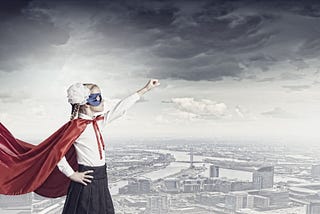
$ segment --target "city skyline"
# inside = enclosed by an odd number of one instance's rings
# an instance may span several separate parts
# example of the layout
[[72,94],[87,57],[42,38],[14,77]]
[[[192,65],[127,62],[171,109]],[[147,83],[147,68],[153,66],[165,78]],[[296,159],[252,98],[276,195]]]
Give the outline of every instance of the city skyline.
[[[152,144],[132,143],[129,150],[127,145],[117,145],[109,149],[107,158],[108,166],[108,178],[109,186],[117,212],[122,213],[157,214],[165,213],[180,214],[189,210],[189,213],[203,214],[207,213],[244,214],[281,214],[285,213],[306,214],[318,214],[320,201],[319,195],[320,183],[320,169],[319,158],[317,153],[318,147],[311,147],[303,151],[285,147],[280,145],[271,147],[269,144],[253,146],[249,144],[245,145],[214,145],[208,142],[200,147],[191,142],[179,145],[173,145],[168,141]],[[0,211],[13,214],[34,213],[56,214],[61,212],[65,198],[46,198],[33,193],[27,195],[11,196],[0,195]]]
[[95,82],[101,87],[108,107],[144,86],[150,78],[160,79],[161,86],[143,97],[124,117],[110,124],[106,131],[106,137],[115,138],[152,138],[165,137],[188,138],[249,139],[257,142],[275,139],[283,143],[317,143],[320,139],[317,130],[317,125],[320,118],[319,72],[320,64],[318,57],[320,52],[319,28],[320,4],[314,1],[299,2],[295,1],[280,2],[276,1],[172,1],[53,1],[27,0],[12,2],[1,1],[0,42],[0,78],[1,90],[0,95],[1,105],[0,121],[20,139],[44,139],[68,120],[71,109],[66,98],[66,88],[76,82]]

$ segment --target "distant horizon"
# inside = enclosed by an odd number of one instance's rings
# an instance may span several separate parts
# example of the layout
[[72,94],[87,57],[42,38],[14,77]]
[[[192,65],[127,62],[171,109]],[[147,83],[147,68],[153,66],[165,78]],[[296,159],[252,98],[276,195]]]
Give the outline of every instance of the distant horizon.
[[[110,137],[104,136],[107,147],[126,144],[131,142],[135,145],[144,144],[148,145],[152,145],[152,143],[174,143],[170,145],[179,145],[184,144],[187,146],[200,144],[223,145],[230,146],[234,145],[247,146],[260,146],[281,147],[286,146],[294,148],[305,148],[306,145],[311,148],[320,147],[319,143],[310,141],[306,144],[304,139],[297,139],[290,141],[285,139],[277,138],[262,139],[258,137],[195,137],[190,137],[168,136],[139,137],[135,136],[124,136],[126,137],[114,136]],[[18,139],[37,145],[47,138],[27,138],[23,139],[18,137]]]

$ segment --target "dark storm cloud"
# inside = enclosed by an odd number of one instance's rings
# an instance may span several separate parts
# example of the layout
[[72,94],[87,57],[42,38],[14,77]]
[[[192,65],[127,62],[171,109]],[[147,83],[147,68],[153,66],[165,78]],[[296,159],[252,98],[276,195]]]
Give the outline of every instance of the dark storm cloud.
[[291,63],[294,67],[295,66],[296,69],[299,70],[304,69],[309,67],[309,65],[302,59],[294,59],[296,60],[292,60]]
[[43,57],[50,57],[53,46],[64,44],[68,39],[68,34],[63,30],[56,27],[48,15],[39,10],[34,10],[34,8],[30,7],[31,1],[0,1],[0,15],[1,19],[0,24],[0,40],[1,44],[0,49],[0,71],[10,72],[10,71],[22,69],[28,63],[30,59],[35,61],[37,59],[39,60]]
[[[203,80],[221,80],[222,77],[227,76],[238,76],[239,71],[243,70],[239,66],[235,59],[228,56],[215,54],[215,56],[211,55],[201,54],[190,58],[181,59],[163,58],[159,59],[151,63],[150,66],[153,66],[150,76],[154,76],[157,78],[168,78],[190,80],[196,80],[194,81]],[[213,59],[211,58],[215,58],[215,62],[213,65]],[[216,72],[212,72],[213,69]]]
[[259,53],[253,56],[248,57],[247,59],[242,62],[247,68],[250,67],[257,67],[261,69],[263,71],[268,71],[270,66],[271,66],[277,62],[277,59],[271,56],[266,55],[261,53]]
[[265,78],[257,80],[257,82],[271,82],[275,80],[276,79],[271,77],[269,78]]
[[277,7],[281,8],[281,9],[295,13],[300,15],[303,16],[309,17],[316,18],[320,17],[320,6],[318,1],[316,0],[310,0],[302,1],[291,0],[287,1],[270,1],[272,2],[276,2]]
[[[92,25],[87,29],[101,37],[92,45],[103,52],[111,54],[114,49],[124,55],[136,53],[140,63],[148,65],[150,69],[146,75],[158,78],[166,78],[190,80],[220,80],[224,77],[235,77],[240,79],[244,76],[254,76],[253,70],[268,72],[272,66],[279,62],[288,62],[298,70],[308,68],[305,59],[317,57],[320,52],[320,39],[319,4],[312,1],[299,2],[295,1],[213,1],[209,0],[189,1],[150,0],[140,1],[131,0],[111,1],[82,1],[32,1],[32,5],[27,2],[18,6],[14,13],[8,15],[7,24],[2,20],[0,26],[6,36],[0,40],[12,45],[4,45],[0,50],[1,66],[6,65],[7,71],[13,57],[19,59],[28,56],[28,51],[33,47],[31,53],[38,54],[49,50],[54,45],[63,44],[68,41],[68,32],[64,29],[58,28],[59,24],[51,18],[70,19],[76,20],[82,18],[85,12]],[[17,32],[26,32],[12,38],[12,31]],[[108,50],[102,50],[107,41]],[[46,15],[45,11],[51,11],[50,16]]]
[[[313,38],[305,41],[299,51],[299,55],[307,57],[314,57],[319,55],[320,51],[320,40],[319,35],[320,37],[320,31],[317,31],[313,32],[309,32],[313,34],[309,35],[314,37]],[[318,25],[317,27],[319,27]]]
[[[109,17],[100,21],[96,26],[96,30],[112,40],[116,44],[128,50],[148,47],[150,52],[150,57],[143,60],[152,68],[148,75],[158,78],[167,78],[191,80],[218,80],[225,76],[237,77],[243,70],[238,63],[244,62],[242,53],[247,53],[265,46],[271,35],[271,32],[258,32],[264,23],[272,21],[274,17],[270,15],[248,15],[240,17],[231,15],[226,16],[235,9],[231,2],[220,1],[213,4],[211,1],[186,2],[178,1],[154,1],[151,3],[146,1],[138,6],[130,1],[123,3],[127,6],[126,10],[113,11]],[[258,65],[266,70],[265,60]],[[248,57],[248,61],[252,60]]]
[[19,15],[20,14],[22,9],[28,6],[28,4],[32,1],[30,0],[22,0],[18,1],[2,1],[1,4],[0,11],[0,15],[2,19],[6,19],[9,16],[15,15]]
[[[279,62],[288,61],[298,70],[308,68],[308,64],[304,62],[303,58],[316,56],[320,51],[319,40],[314,40],[320,33],[316,29],[319,24],[315,14],[317,9],[310,3],[298,3],[291,1],[285,3],[258,1],[197,1],[197,3],[190,1],[139,1],[139,5],[136,1],[122,1],[122,5],[126,5],[126,9],[115,10],[108,19],[100,20],[95,27],[97,31],[112,39],[118,47],[130,49],[148,48],[150,57],[143,59],[144,63],[152,67],[148,75],[159,78],[167,78],[191,80],[220,80],[224,77],[240,77],[243,72],[249,72],[253,69],[258,69],[267,72],[274,65]],[[295,10],[296,7],[302,7],[304,10]]]

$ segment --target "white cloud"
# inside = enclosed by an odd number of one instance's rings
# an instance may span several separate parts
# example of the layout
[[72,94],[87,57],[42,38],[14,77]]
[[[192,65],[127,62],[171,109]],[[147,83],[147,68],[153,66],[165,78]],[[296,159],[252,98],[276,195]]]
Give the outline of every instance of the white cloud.
[[184,97],[186,98],[173,98],[171,99],[174,104],[176,108],[180,110],[182,115],[186,116],[186,114],[188,114],[187,116],[193,118],[197,117],[205,119],[211,118],[218,119],[222,119],[229,118],[232,116],[231,115],[226,104],[222,103],[219,103],[208,99],[204,99],[196,100],[193,98]]
[[175,105],[180,111],[185,112],[191,113],[197,115],[201,117],[208,117],[212,116],[218,118],[216,119],[228,117],[229,115],[228,109],[225,103],[218,103],[214,101],[206,99],[196,100],[193,98],[186,97],[184,98],[172,98],[172,101]]

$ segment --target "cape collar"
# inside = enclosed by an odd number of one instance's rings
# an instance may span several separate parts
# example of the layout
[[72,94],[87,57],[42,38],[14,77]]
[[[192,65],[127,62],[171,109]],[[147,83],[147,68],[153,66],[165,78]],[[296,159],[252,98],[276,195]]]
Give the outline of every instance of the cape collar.
[[99,112],[97,113],[95,113],[92,117],[88,115],[81,113],[79,113],[79,118],[87,120],[92,120],[101,115],[103,115],[103,113]]

